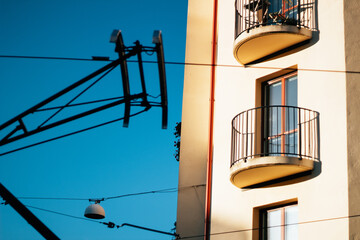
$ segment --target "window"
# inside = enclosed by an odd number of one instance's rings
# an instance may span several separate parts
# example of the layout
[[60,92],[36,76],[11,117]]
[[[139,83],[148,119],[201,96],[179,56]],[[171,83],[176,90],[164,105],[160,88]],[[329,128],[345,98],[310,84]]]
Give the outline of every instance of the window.
[[260,240],[298,240],[298,204],[293,204],[284,206],[265,209],[260,211]]
[[293,22],[292,21],[297,19],[298,17],[298,9],[299,5],[298,4],[298,0],[270,0],[269,9],[269,15],[270,19],[274,22],[282,22],[290,24],[295,24],[296,22],[297,21]]
[[298,152],[298,119],[297,96],[297,75],[296,72],[264,82],[262,90],[263,112],[263,152],[267,155],[273,156],[288,155],[296,155]]

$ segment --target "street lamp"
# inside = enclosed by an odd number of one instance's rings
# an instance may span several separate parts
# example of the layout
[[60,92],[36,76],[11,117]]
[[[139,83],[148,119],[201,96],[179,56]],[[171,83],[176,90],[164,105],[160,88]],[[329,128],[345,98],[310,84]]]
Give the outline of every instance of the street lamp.
[[94,201],[95,203],[88,206],[85,210],[84,216],[88,218],[95,219],[101,219],[105,218],[105,212],[102,206],[99,205],[100,201],[103,201],[98,199],[97,200],[93,200],[91,199],[88,201]]

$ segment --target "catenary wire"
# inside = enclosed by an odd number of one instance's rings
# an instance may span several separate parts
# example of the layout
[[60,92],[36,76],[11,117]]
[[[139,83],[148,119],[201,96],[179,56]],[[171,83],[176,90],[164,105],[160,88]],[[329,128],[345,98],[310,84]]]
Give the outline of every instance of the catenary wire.
[[109,197],[105,197],[104,200],[120,198],[125,197],[134,196],[150,194],[155,193],[171,193],[176,192],[179,190],[176,188],[168,188],[170,189],[166,189],[160,190],[150,191],[139,193],[134,193],[121,195]]
[[[164,63],[166,64],[185,65],[206,66],[228,67],[241,68],[267,69],[276,69],[280,70],[285,68],[278,67],[274,67],[252,66],[230,65],[220,64],[194,63],[180,62],[171,62],[168,61]],[[86,61],[114,61],[112,60],[80,58],[56,57],[51,57],[29,56],[24,56],[4,55],[0,55],[0,58],[16,58],[35,59],[58,60],[63,60]],[[122,120],[124,118],[120,118],[112,121],[82,130],[77,131],[69,134],[67,134],[57,137],[33,144],[29,145],[2,153],[0,153],[0,157],[11,153],[31,147],[44,143],[68,136],[84,131],[89,130],[98,126],[102,126],[116,121]],[[359,74],[360,71],[338,70],[316,69],[308,69],[302,68],[304,69],[296,69],[299,71],[316,71],[323,72],[344,73],[348,73]],[[157,63],[157,61],[143,61],[141,62],[148,63]],[[137,62],[139,61],[133,60],[128,60],[128,62]]]
[[111,68],[104,73],[97,79],[87,87],[79,93],[66,104],[60,108],[48,118],[41,124],[38,126],[40,127],[44,125],[45,124],[59,113],[70,104],[78,98],[87,91],[101,80],[113,70],[115,69],[115,66]]
[[[2,156],[14,152],[38,145],[72,135],[92,129],[122,120],[124,118],[120,118],[110,121],[77,131],[63,135],[50,139],[33,144],[29,145],[6,152],[0,154]],[[14,58],[33,59],[56,60],[86,61],[113,61],[111,60],[96,59],[80,58],[56,57],[25,56],[18,56],[4,55],[0,55],[0,58]],[[267,69],[284,69],[279,67],[273,67],[251,66],[232,65],[220,64],[215,64],[215,66],[220,67],[248,68]],[[323,69],[296,69],[299,71],[316,71],[325,72],[346,73],[350,73],[359,74],[360,71],[339,70]],[[212,66],[212,64],[202,63],[198,63],[176,62],[166,61],[165,64],[176,65],[183,65],[206,66]],[[137,195],[143,194],[155,193],[155,191],[152,191],[144,193],[128,194],[105,198],[108,199]],[[157,61],[142,61],[145,63],[157,63]],[[132,115],[133,116],[137,115],[148,110],[144,110],[139,112]],[[58,198],[56,199],[69,200],[75,200],[75,199],[65,198]],[[137,62],[139,61],[133,60],[128,60],[128,62]],[[36,198],[39,199],[51,199],[49,198]],[[76,199],[77,200],[89,200],[87,199]],[[254,230],[253,228],[249,230]]]
[[33,206],[27,205],[23,205],[29,208],[31,208],[42,211],[59,215],[64,216],[71,218],[93,222],[98,223],[109,226],[107,227],[110,228],[119,228],[123,226],[124,225],[119,225],[112,222],[107,222],[99,221],[82,217],[80,217],[73,215],[63,213],[56,211],[46,209]]
[[37,200],[68,200],[75,201],[77,200],[82,201],[89,200],[89,198],[78,198],[62,197],[17,197],[18,199]]
[[[107,122],[88,128],[54,138],[30,145],[4,153],[0,154],[0,156],[4,155],[8,153],[16,151],[40,144],[58,139],[63,137],[68,136],[85,131],[108,124],[118,121],[122,120],[124,118],[120,118]],[[18,58],[37,59],[58,60],[93,61],[112,61],[110,60],[100,60],[80,58],[70,58],[48,57],[24,56],[18,56],[0,55],[0,58]],[[116,196],[103,198],[106,199],[111,199],[132,196],[148,194],[152,193],[165,192],[173,192],[179,190],[176,188],[169,188],[171,189],[166,189],[137,193],[127,194]],[[32,206],[25,205],[27,207],[56,214],[78,219],[99,223],[104,223],[101,222],[85,218],[62,213]],[[306,224],[327,221],[350,218],[359,217],[360,215],[354,215],[348,216],[309,221],[296,223],[297,224]],[[360,71],[337,70],[315,69],[299,69],[297,70],[308,71],[335,72],[336,73],[350,73],[359,74]],[[231,231],[213,233],[209,235],[215,235],[228,234],[249,231],[255,230],[259,230],[262,228],[252,228],[248,229],[244,229]],[[200,63],[171,62],[165,62],[165,64],[180,65],[210,66],[212,64]],[[74,198],[40,198],[22,197],[18,197],[25,199],[45,199],[68,200],[88,200],[90,199]],[[246,68],[271,69],[282,69],[284,68],[272,67],[248,66]],[[240,67],[245,68],[245,66],[235,65],[231,65],[217,64],[214,66],[223,67]],[[194,236],[179,237],[178,239],[188,239],[202,237],[205,235],[198,235]],[[142,61],[145,63],[158,63],[155,61]],[[140,114],[146,110],[144,110],[132,115]],[[128,60],[128,62],[138,62],[136,61]],[[290,225],[295,225],[295,224],[287,224]]]
[[[276,225],[272,226],[255,228],[241,229],[236,230],[219,232],[212,233],[209,235],[213,236],[220,235],[237,233],[251,231],[256,231],[270,228],[274,228],[286,226],[297,225],[302,225],[316,223],[330,221],[336,220],[347,219],[353,218],[360,217],[360,214],[356,214],[358,215],[351,215],[347,216],[330,218],[314,220],[299,222],[298,223],[284,224]],[[190,236],[180,237],[177,239],[189,239],[203,237],[206,235],[202,234],[200,235],[194,235]]]
[[[197,184],[199,185],[185,186],[177,188],[169,188],[157,190],[147,191],[143,192],[131,193],[114,196],[100,198],[96,198],[96,199],[100,199],[103,201],[107,200],[120,198],[134,196],[150,194],[157,193],[171,193],[180,191],[184,189],[192,188],[197,187],[202,187],[206,185],[204,184]],[[59,197],[16,197],[19,199],[38,200],[78,200],[82,201],[87,200],[87,201],[92,199],[94,198],[77,198]]]
[[[298,223],[284,224],[271,226],[265,228],[274,228],[293,225],[301,225],[310,224],[329,221],[354,218],[360,217],[360,213],[356,215],[351,215],[347,216],[330,218],[314,220],[299,222]],[[42,208],[32,206],[28,205],[25,205],[26,207],[35,209],[51,213],[68,217],[93,222],[109,225],[110,223],[103,222],[81,217],[76,216],[59,212]],[[265,229],[260,227],[261,228],[254,228],[240,229],[229,231],[218,232],[212,233],[209,235],[213,236],[229,234],[253,231]],[[188,239],[204,237],[205,235],[203,234],[199,234],[201,235],[182,236],[177,237],[177,239]],[[114,224],[118,227],[119,225]]]
[[[103,126],[116,122],[120,121],[124,119],[124,117],[120,117],[122,118],[119,118],[109,121],[96,125],[86,128],[69,133],[59,136],[42,141],[22,147],[18,148],[9,151],[3,152],[5,153],[0,153],[0,157],[8,154],[12,153],[29,148],[35,146],[39,145],[52,141],[56,140],[73,135],[90,130]],[[149,110],[150,109],[146,108],[145,109],[138,112],[130,115],[130,117],[132,117],[140,114]]]
[[63,106],[59,106],[44,108],[38,109],[33,112],[36,112],[47,111],[61,108],[66,107],[74,107],[78,106],[91,104],[103,102],[117,100],[124,99],[124,97],[122,96],[120,97],[115,97],[103,99],[96,100],[84,102],[80,103],[70,104]]
[[80,217],[76,216],[63,213],[51,210],[46,209],[33,206],[27,205],[23,205],[29,208],[31,208],[47,212],[56,214],[68,217],[84,220],[98,223],[103,223],[95,220],[94,220],[82,217]]
[[96,59],[82,58],[64,57],[53,57],[43,56],[45,57],[39,56],[27,56],[9,55],[0,55],[0,58],[7,58],[24,59],[35,59],[52,60],[62,60],[79,61],[111,61],[109,60],[102,60]]
[[[195,66],[213,66],[213,65],[217,67],[228,67],[232,68],[265,69],[282,70],[285,68],[277,67],[253,66],[249,65],[245,66],[240,65],[222,64],[199,63],[184,62],[170,61],[165,61],[164,63],[168,65],[183,65],[188,66],[186,65]],[[30,59],[34,59],[55,60],[59,60],[82,61],[114,61],[112,60],[93,59],[87,58],[78,58],[56,57],[51,57],[29,56],[24,56],[4,55],[0,55],[0,58]],[[343,73],[360,74],[360,71],[350,70],[341,70],[323,69],[301,68],[296,69],[299,71],[307,71],[324,72]],[[156,61],[150,61],[144,60],[141,62],[146,63],[159,63]],[[127,60],[127,62],[139,62],[136,60]]]

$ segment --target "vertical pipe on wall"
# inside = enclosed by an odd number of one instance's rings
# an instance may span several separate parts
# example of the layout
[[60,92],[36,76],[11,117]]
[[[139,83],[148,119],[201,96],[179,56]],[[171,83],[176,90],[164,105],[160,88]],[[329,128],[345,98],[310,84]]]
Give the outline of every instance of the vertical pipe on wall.
[[212,183],[213,151],[213,133],[214,115],[214,111],[215,79],[216,60],[217,38],[217,22],[218,0],[214,0],[213,24],[212,45],[211,73],[210,101],[210,111],[209,138],[208,152],[207,167],[206,191],[205,210],[205,219],[204,240],[210,240],[210,230],[211,198]]

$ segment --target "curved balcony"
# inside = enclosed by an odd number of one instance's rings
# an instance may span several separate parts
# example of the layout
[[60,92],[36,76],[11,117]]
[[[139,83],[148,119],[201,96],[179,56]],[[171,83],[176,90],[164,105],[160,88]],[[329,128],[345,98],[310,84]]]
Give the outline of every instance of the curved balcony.
[[290,106],[263,106],[242,112],[234,117],[232,121],[232,135],[230,177],[231,182],[236,186],[241,188],[270,181],[313,170],[315,161],[319,159],[318,116],[318,112],[302,108]]
[[233,51],[234,55],[238,62],[244,65],[260,59],[305,41],[311,39],[313,26],[313,14],[314,4],[313,0],[236,0],[235,5],[235,39]]

